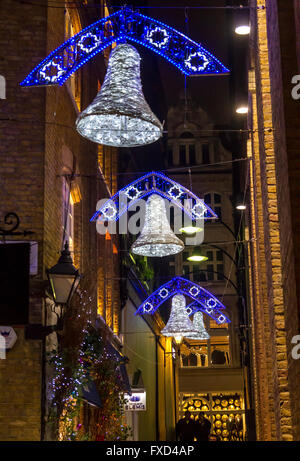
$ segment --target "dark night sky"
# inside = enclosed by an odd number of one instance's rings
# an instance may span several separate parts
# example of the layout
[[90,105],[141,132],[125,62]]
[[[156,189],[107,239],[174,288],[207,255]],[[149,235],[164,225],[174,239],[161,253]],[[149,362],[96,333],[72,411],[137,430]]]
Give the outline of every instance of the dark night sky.
[[[155,1],[150,1],[149,15],[160,20],[185,33],[191,38],[200,43],[217,57],[227,66],[229,65],[228,58],[228,43],[226,39],[226,12],[223,10],[210,10],[188,9],[188,33],[186,30],[184,9],[177,9],[161,8],[162,4],[165,6],[196,6],[207,5],[211,3],[216,6],[223,6],[225,2],[221,0],[212,2],[204,1],[184,1],[164,0],[163,2]],[[226,109],[229,105],[229,76],[204,77],[187,77],[187,87],[193,98],[205,110],[211,115],[215,123],[226,123],[224,117],[228,123],[228,118],[226,114]],[[169,106],[177,103],[179,95],[184,91],[184,77],[178,69],[159,57],[158,62],[167,104]],[[155,4],[161,7],[156,9]]]
[[[171,26],[187,35],[192,39],[200,43],[230,69],[230,75],[216,76],[187,77],[187,88],[190,95],[208,114],[216,126],[229,128],[234,128],[237,122],[235,112],[236,94],[244,88],[247,76],[245,61],[246,39],[235,36],[234,29],[235,11],[223,8],[230,4],[237,4],[236,0],[136,0],[129,3],[144,14],[159,20]],[[183,74],[175,67],[161,57],[144,47],[135,45],[142,57],[141,66],[141,75],[145,97],[154,113],[163,121],[167,115],[167,110],[178,102],[180,97],[184,92],[185,79]],[[164,168],[161,159],[163,145],[157,142],[152,145],[134,149],[133,155],[136,160],[136,167],[144,172],[153,169]],[[224,7],[217,9],[203,9],[191,8],[195,6]],[[187,10],[188,19],[187,26],[185,19],[185,12]]]

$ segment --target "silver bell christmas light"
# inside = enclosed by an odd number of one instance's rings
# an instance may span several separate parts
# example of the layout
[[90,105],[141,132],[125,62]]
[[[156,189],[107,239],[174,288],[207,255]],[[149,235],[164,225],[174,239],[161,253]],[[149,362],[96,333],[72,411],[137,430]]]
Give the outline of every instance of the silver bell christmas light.
[[205,328],[203,319],[203,315],[201,311],[197,311],[194,315],[193,321],[193,325],[197,332],[196,334],[188,334],[187,333],[186,338],[194,340],[206,340],[210,338],[210,336],[207,332]]
[[172,297],[172,304],[170,316],[168,321],[165,327],[161,331],[162,335],[170,337],[174,337],[177,344],[180,344],[183,338],[189,335],[198,334],[186,311],[186,301],[184,295],[178,294]]
[[152,112],[143,95],[140,74],[140,56],[138,52],[133,46],[126,44],[119,44],[111,53],[106,74],[103,85],[94,100],[79,116],[76,122],[77,131],[83,136],[96,143],[119,147],[131,147],[149,144],[154,142],[162,136],[163,127],[159,120]]
[[184,243],[175,235],[170,226],[167,218],[164,200],[159,194],[152,194],[148,199],[146,203],[145,222],[140,235],[131,248],[132,252],[139,255],[153,257],[162,257],[175,254],[181,252],[184,248]]

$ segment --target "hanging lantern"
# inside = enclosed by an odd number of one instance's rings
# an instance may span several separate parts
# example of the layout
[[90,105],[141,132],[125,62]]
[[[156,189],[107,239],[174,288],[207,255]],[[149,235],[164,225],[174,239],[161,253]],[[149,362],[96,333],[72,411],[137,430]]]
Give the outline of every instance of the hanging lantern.
[[153,143],[162,136],[163,127],[159,120],[152,112],[143,95],[140,74],[140,56],[138,52],[133,46],[126,44],[119,44],[111,53],[106,74],[103,85],[94,100],[79,116],[76,122],[77,131],[84,137],[101,144],[119,147],[133,147]]
[[165,327],[160,331],[164,336],[173,337],[179,345],[184,336],[196,334],[197,332],[191,321],[188,316],[186,309],[186,301],[184,295],[176,294],[172,299],[172,304],[170,316],[168,321]]
[[131,248],[132,252],[139,255],[153,257],[161,257],[171,255],[178,253],[184,249],[184,243],[175,235],[170,226],[167,218],[164,200],[159,194],[152,194],[147,201],[146,204],[145,220],[143,228],[140,235]]
[[194,340],[206,340],[210,338],[210,336],[207,332],[205,328],[203,319],[203,315],[201,311],[198,311],[194,313],[193,325],[197,332],[196,334],[186,335],[186,338]]

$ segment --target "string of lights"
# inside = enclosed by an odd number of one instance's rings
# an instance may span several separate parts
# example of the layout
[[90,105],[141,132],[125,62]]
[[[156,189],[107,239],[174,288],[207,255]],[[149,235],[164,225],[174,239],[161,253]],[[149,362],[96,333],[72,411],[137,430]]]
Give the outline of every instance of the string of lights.
[[[266,132],[270,133],[275,131],[275,128],[254,129],[246,128],[248,129],[225,128],[216,128],[212,129],[205,129],[192,131],[196,134],[207,133],[262,133]],[[6,122],[27,123],[32,124],[34,123],[48,125],[55,125],[63,128],[67,128],[71,129],[75,131],[75,127],[56,122],[24,119],[20,119],[8,117],[4,118],[0,118],[0,122]],[[137,131],[141,133],[145,133],[145,130],[132,130],[136,132]],[[163,134],[168,134],[168,130],[163,130]],[[114,131],[111,128],[110,131]]]
[[[226,291],[228,286],[229,280],[231,276],[232,270],[233,272],[234,261],[236,257],[236,254],[239,249],[239,245],[237,243],[235,246],[233,259],[231,262],[228,279],[227,278],[222,297],[221,299],[223,300]],[[248,162],[247,168],[246,177],[243,194],[243,203],[245,203],[246,191],[247,191],[249,174],[249,169],[250,165]],[[238,231],[238,235],[240,235],[240,233],[242,225],[243,215],[243,211],[240,216]],[[241,252],[239,252],[238,256],[238,260],[237,262],[239,265],[240,255],[241,257]]]
[[[260,10],[264,10],[265,6],[263,5],[259,6],[241,5],[215,6],[214,5],[192,6],[182,6],[178,5],[168,6],[161,6],[138,6],[137,10],[146,9],[184,10],[187,8],[194,10]],[[45,3],[41,3],[41,0],[36,1],[32,0],[12,0],[17,3],[26,5],[37,6],[46,8],[61,9],[79,9],[98,8],[100,7],[99,3],[94,3],[84,4],[86,3],[81,4],[75,1],[72,2],[66,1],[63,6],[58,0],[45,0]],[[109,7],[113,9],[120,9],[124,8],[124,5],[110,5]]]

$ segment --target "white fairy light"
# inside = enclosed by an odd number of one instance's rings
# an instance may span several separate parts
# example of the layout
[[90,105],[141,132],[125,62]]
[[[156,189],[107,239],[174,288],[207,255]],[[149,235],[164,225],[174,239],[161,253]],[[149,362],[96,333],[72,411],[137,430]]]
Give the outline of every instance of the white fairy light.
[[[189,56],[185,61],[185,65],[190,69],[194,71],[194,72],[204,70],[207,66],[209,63],[208,59],[206,58],[205,54],[199,51],[200,52],[195,52],[189,55]],[[194,64],[193,65],[192,60],[197,59],[202,60],[202,64],[196,65],[198,64]]]
[[[78,43],[78,47],[80,47],[83,51],[87,53],[91,53],[93,50],[97,48],[101,41],[96,35],[89,32],[87,34],[83,35]],[[94,41],[93,45],[91,42],[89,46],[86,39],[90,39],[90,42]]]
[[[43,66],[43,67],[40,71],[40,76],[47,81],[52,83],[56,82],[59,77],[65,73],[65,71],[59,64],[52,61]],[[56,74],[52,76],[50,75],[46,75],[49,69],[51,73],[51,67],[57,68],[56,69]]]
[[197,334],[188,334],[187,333],[186,338],[194,340],[205,340],[210,338],[210,336],[207,332],[204,325],[203,319],[203,315],[201,311],[197,311],[194,315],[193,324],[194,328],[197,330]]
[[186,301],[184,296],[180,294],[176,294],[172,299],[172,304],[170,316],[168,321],[165,327],[161,330],[161,334],[168,337],[175,337],[176,342],[180,343],[183,337],[185,337],[188,335],[196,335],[197,331],[195,327],[189,318],[186,309]]
[[184,248],[184,243],[175,235],[170,226],[167,218],[165,204],[163,198],[157,194],[152,194],[147,201],[146,204],[145,220],[143,228],[140,235],[132,246],[131,251],[136,254],[144,256],[155,257],[161,257],[175,254],[181,252]]
[[155,29],[149,30],[148,31],[145,37],[151,44],[159,48],[166,46],[166,45],[169,40],[169,36],[166,30],[160,27],[156,26]]
[[106,74],[103,85],[94,100],[79,116],[76,122],[77,131],[83,136],[97,143],[107,145],[119,147],[133,147],[153,143],[162,136],[163,128],[161,123],[151,110],[143,95],[140,74],[140,55],[133,46],[126,44],[119,44],[111,53]]

